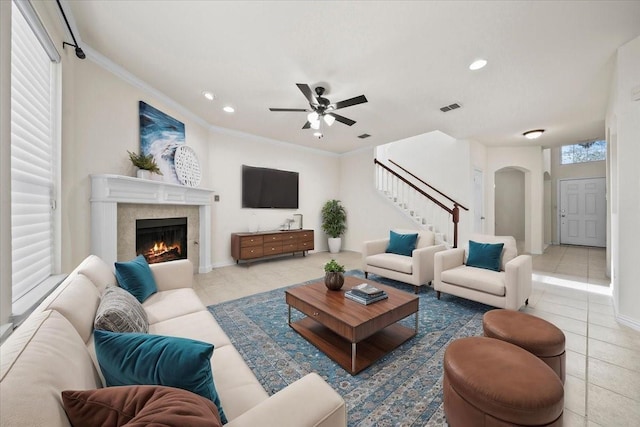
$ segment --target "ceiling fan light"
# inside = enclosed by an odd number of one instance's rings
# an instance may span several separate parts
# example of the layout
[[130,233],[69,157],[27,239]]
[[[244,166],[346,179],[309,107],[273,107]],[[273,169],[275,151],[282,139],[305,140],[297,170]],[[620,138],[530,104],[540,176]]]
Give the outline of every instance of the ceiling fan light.
[[324,122],[329,126],[333,126],[332,125],[335,121],[335,117],[331,115],[327,114],[323,115]]
[[538,129],[534,130],[531,130],[523,133],[523,136],[528,139],[536,139],[540,137],[543,134],[544,130],[545,129]]
[[319,132],[314,132],[313,136],[317,138],[322,138],[323,136],[323,134],[322,133],[318,131]]
[[308,114],[307,119],[310,123],[313,123],[319,120],[319,116],[317,112],[316,113],[315,111]]
[[314,120],[316,121],[310,121],[310,127],[315,130],[319,130],[320,126],[320,121],[318,120]]

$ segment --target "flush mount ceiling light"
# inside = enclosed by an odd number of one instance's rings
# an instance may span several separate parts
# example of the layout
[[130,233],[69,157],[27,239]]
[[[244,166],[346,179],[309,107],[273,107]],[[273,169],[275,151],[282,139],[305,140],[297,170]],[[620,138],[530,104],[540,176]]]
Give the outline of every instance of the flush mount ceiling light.
[[223,110],[228,113],[232,113],[236,110],[232,107],[230,106],[227,106],[223,107]]
[[531,130],[523,133],[523,137],[524,136],[528,139],[536,139],[540,137],[543,133],[546,130],[542,129],[537,129],[535,130]]
[[215,95],[212,92],[208,91],[203,91],[202,94],[207,100],[212,101],[215,99]]
[[472,70],[478,70],[486,66],[487,64],[487,60],[483,59],[478,59],[476,60],[470,64],[469,69]]

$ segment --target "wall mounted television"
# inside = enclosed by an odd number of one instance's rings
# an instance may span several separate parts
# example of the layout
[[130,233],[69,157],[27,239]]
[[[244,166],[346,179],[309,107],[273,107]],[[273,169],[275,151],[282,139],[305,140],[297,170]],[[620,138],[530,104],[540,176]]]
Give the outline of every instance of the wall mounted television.
[[242,165],[242,208],[264,208],[297,209],[299,201],[299,174],[295,172],[266,168]]

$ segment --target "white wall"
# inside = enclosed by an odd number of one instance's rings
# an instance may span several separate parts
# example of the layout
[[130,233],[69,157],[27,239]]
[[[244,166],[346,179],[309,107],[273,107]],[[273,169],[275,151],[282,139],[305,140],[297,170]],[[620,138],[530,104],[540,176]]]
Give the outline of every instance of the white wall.
[[525,238],[525,201],[524,197],[525,191],[525,177],[522,171],[515,169],[508,168],[495,172],[495,235],[503,235],[512,236],[518,241],[523,241]]
[[485,175],[486,187],[488,194],[486,234],[495,234],[495,172],[506,167],[517,168],[525,173],[525,252],[536,254],[542,253],[543,246],[543,161],[542,148],[538,146],[530,147],[487,147],[487,171]]
[[[310,149],[218,129],[211,129],[209,136],[210,153],[206,166],[210,171],[211,177],[210,188],[214,189],[220,197],[220,201],[213,204],[213,259],[214,267],[231,264],[233,261],[230,254],[230,233],[249,231],[253,214],[261,230],[277,229],[279,225],[296,213],[303,214],[303,227],[315,230],[315,251],[327,251],[327,239],[321,228],[321,208],[327,200],[339,197],[339,187],[341,179],[340,158],[334,154]],[[299,209],[242,209],[241,204],[241,168],[243,164],[299,172]],[[343,202],[351,221],[350,211],[354,208],[349,202]]]
[[640,276],[640,263],[638,263],[640,235],[640,170],[638,163],[640,156],[640,100],[634,100],[632,93],[640,90],[640,36],[618,49],[614,82],[610,104],[607,114],[607,134],[610,138],[611,172],[610,180],[611,192],[611,241],[612,281],[614,293],[614,303],[617,319],[640,330],[640,286],[637,281]]

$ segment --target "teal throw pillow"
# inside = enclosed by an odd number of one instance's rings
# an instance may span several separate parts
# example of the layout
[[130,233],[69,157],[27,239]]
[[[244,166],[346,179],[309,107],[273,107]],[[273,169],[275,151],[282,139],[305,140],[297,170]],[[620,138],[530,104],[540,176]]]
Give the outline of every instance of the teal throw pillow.
[[495,271],[500,271],[501,259],[504,244],[502,243],[493,244],[485,243],[480,243],[469,240],[469,249],[466,266],[470,266],[487,269]]
[[389,243],[386,250],[387,253],[391,253],[408,256],[412,256],[412,252],[415,248],[418,235],[417,233],[413,234],[400,234],[390,230],[390,236]]
[[119,333],[107,331],[94,330],[95,347],[97,358],[107,386],[142,385],[159,385],[179,388],[190,391],[209,399],[217,406],[220,417],[223,423],[227,422],[214,384],[210,360],[214,348],[212,344],[185,338],[137,333]]
[[143,255],[140,255],[131,261],[127,262],[115,262],[115,272],[117,280],[120,286],[136,297],[141,304],[151,295],[157,292],[157,286],[149,265]]

